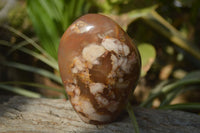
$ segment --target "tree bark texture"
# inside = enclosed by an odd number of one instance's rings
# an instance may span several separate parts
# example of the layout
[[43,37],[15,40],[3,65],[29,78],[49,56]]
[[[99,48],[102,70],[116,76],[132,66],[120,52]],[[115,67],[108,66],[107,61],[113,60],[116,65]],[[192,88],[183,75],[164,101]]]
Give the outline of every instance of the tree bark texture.
[[[0,98],[0,132],[13,133],[62,133],[134,133],[134,129],[130,119],[127,114],[123,114],[117,121],[109,124],[103,125],[95,125],[87,124],[81,121],[81,120],[73,109],[69,101],[61,99],[44,99],[46,98],[35,99],[17,96],[17,97],[4,98]],[[134,107],[133,109],[135,113],[140,129],[140,133],[200,133],[200,116],[195,114],[180,111],[162,110],[148,109],[144,108]]]

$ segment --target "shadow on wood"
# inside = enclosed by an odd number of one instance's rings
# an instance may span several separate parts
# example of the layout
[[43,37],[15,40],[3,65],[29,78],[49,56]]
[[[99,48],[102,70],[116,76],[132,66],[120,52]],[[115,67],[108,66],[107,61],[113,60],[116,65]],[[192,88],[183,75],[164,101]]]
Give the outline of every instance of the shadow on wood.
[[[14,97],[5,100],[7,101],[0,102],[0,132],[32,132],[36,133],[39,132],[58,133],[65,132],[69,133],[73,132],[80,133],[134,133],[134,129],[128,116],[123,117],[120,121],[114,122],[110,124],[104,125],[92,125],[82,122],[78,116],[73,109],[69,102],[61,99],[43,99],[45,98],[38,99],[34,99],[22,97]],[[169,111],[140,108],[136,107],[134,109],[139,125],[141,133],[200,133],[200,116],[194,114],[178,111]]]

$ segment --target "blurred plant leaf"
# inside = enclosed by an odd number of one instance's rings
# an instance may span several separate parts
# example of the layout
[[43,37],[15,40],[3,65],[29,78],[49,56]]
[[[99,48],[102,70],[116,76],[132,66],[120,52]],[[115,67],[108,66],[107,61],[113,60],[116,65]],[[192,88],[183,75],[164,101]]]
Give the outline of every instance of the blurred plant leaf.
[[11,67],[19,69],[26,71],[35,73],[43,76],[53,80],[54,81],[60,84],[62,84],[61,78],[56,75],[53,73],[49,71],[39,68],[23,64],[15,62],[7,61],[1,61],[0,64]]
[[134,112],[132,106],[130,102],[128,102],[126,106],[126,109],[128,113],[130,118],[131,118],[132,124],[133,124],[135,133],[141,133],[139,132],[139,128]]
[[196,59],[200,60],[200,52],[196,49],[194,49],[192,44],[177,30],[169,23],[163,18],[155,11],[152,11],[150,14],[142,18],[144,19],[144,20],[159,32],[162,34],[172,42],[178,46],[179,47],[183,49],[187,52],[194,56]]
[[40,98],[41,96],[41,95],[35,92],[29,91],[29,90],[18,87],[6,85],[0,84],[0,88],[5,90],[13,92],[20,95],[34,98]]
[[50,60],[56,63],[57,61],[53,58],[51,57],[53,56],[51,56],[40,46],[33,40],[24,34],[15,29],[14,28],[7,25],[5,25],[1,26],[7,29],[12,32],[21,37],[27,41],[29,43],[35,48],[39,51]]
[[183,81],[192,80],[199,79],[200,81],[200,71],[195,71],[193,72],[192,72],[186,75],[182,80]]
[[196,110],[200,110],[200,103],[185,103],[181,104],[178,104],[168,105],[160,107],[160,109],[168,109],[173,110],[171,109],[176,110],[192,110],[192,111]]
[[142,19],[148,24],[172,42],[177,46],[181,48],[193,56],[197,59],[200,60],[200,50],[196,49],[192,43],[190,42],[176,29],[168,22],[154,10],[157,8],[157,5],[154,6],[142,9],[135,10],[128,13],[128,18],[129,16],[130,21],[133,21],[140,18]]
[[165,96],[164,95],[163,100],[161,100],[159,108],[166,105],[169,105],[172,100],[179,94],[181,93],[179,89],[175,89],[175,90],[169,93]]
[[154,6],[150,6],[145,8],[140,9],[136,9],[128,13],[128,18],[129,16],[130,21],[133,21],[142,17],[146,17],[148,15],[153,11],[155,11],[155,9],[159,6],[157,5],[152,5]]
[[[27,46],[25,45],[31,44],[25,40],[21,42],[17,44],[16,44],[13,46],[12,46],[10,50],[9,50],[7,55],[10,55],[11,54],[22,47]],[[36,38],[32,38],[33,41],[36,41],[38,39]],[[9,43],[9,42],[8,41],[8,43]]]
[[78,17],[86,12],[88,12],[90,3],[89,2],[85,2],[85,0],[58,0],[60,1],[51,0],[45,1],[37,0],[31,1],[33,0],[27,0],[27,9],[28,13],[38,37],[39,37],[41,44],[41,45],[53,58],[57,60],[57,51],[59,43],[60,38],[63,33],[70,24],[74,21],[76,17]]
[[[51,67],[56,70],[58,70],[58,63],[50,60],[46,57],[43,55],[33,51],[33,50],[26,48],[25,48],[21,46],[13,48],[16,50],[18,49],[18,50],[23,52],[34,57],[39,60]],[[13,45],[6,41],[2,40],[0,40],[0,45],[9,46],[7,47],[12,47]]]
[[64,89],[62,88],[58,88],[60,89],[52,87],[45,85],[32,82],[23,82],[15,81],[11,81],[9,82],[0,82],[0,85],[22,85],[31,87],[35,87],[41,89],[45,89],[58,92],[60,93],[64,93]]
[[143,44],[139,44],[138,49],[140,53],[142,62],[142,67],[141,76],[144,77],[148,71],[151,67],[151,66],[153,63],[156,57],[156,51],[154,47],[150,44],[146,43],[141,43]]
[[[193,89],[193,87],[184,86],[180,87],[169,93],[165,96],[165,99],[164,97],[160,104],[160,107],[165,106],[169,104],[170,104],[171,101],[179,94],[183,92],[188,91],[192,89]],[[190,73],[180,80],[178,81],[181,82],[179,81],[184,82],[184,81],[188,82],[188,80],[199,80],[200,82],[200,71],[194,71],[196,72],[192,72]]]
[[[40,0],[36,0],[32,1],[33,0],[28,0],[27,3],[27,10],[31,20],[32,21],[35,28],[35,30],[40,40],[43,47],[52,57],[56,59],[57,57],[57,50],[59,42],[59,33],[58,29],[55,24],[51,18],[51,16],[49,16],[48,12],[46,12],[45,8],[41,5]],[[53,11],[51,12],[55,14]],[[48,2],[50,2],[49,0]]]
[[[172,82],[173,81],[167,80],[165,80],[163,81],[156,85],[157,86],[150,91],[152,92],[150,92],[148,97],[152,97],[151,96],[156,94],[160,92],[164,86],[165,86]],[[145,107],[151,107],[152,106],[152,102],[149,102],[149,103],[145,105]],[[141,103],[141,106],[144,106],[143,104],[145,103]]]
[[[183,88],[184,86],[185,90],[187,90],[187,86],[196,85],[196,84],[200,84],[200,71],[194,71],[196,72],[192,72],[185,76],[184,78],[173,83],[171,83],[163,87],[162,89],[157,92],[150,95],[149,96],[140,106],[145,107],[150,107],[148,106],[152,104],[152,103],[155,98],[159,98],[161,96],[166,96],[171,92],[176,93],[174,94],[178,94],[178,91],[181,91]],[[175,97],[174,95],[173,97]],[[171,98],[170,100],[172,100]]]

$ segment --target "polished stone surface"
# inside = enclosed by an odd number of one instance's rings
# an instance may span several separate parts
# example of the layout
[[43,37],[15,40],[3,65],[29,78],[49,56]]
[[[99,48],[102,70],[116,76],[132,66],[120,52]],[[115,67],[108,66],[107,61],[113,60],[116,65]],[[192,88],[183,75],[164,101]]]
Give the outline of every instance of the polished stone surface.
[[115,120],[123,109],[127,101],[129,96],[136,85],[139,77],[141,64],[139,52],[129,36],[123,31],[121,27],[108,17],[97,14],[87,14],[76,20],[67,30],[62,37],[59,47],[58,55],[59,67],[62,80],[72,105],[82,120],[88,123],[99,124],[107,123]]

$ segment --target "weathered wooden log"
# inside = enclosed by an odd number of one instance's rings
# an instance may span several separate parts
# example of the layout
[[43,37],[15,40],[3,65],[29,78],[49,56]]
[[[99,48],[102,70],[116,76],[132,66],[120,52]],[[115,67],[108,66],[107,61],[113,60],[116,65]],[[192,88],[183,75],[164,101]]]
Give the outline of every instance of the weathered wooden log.
[[[39,133],[43,132],[54,133],[60,133],[65,132],[69,133],[73,132],[80,133],[134,133],[134,129],[130,120],[127,114],[124,115],[115,122],[110,124],[102,125],[92,125],[82,122],[78,116],[73,109],[69,102],[61,99],[47,99],[43,98],[39,99],[35,99],[23,97],[13,97],[11,98],[0,98],[0,132],[15,132],[19,133],[24,132],[32,133],[30,132]],[[183,112],[182,111],[158,110],[135,107],[133,108],[136,115],[141,133],[200,133],[200,116],[195,114]]]

